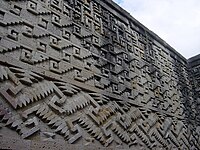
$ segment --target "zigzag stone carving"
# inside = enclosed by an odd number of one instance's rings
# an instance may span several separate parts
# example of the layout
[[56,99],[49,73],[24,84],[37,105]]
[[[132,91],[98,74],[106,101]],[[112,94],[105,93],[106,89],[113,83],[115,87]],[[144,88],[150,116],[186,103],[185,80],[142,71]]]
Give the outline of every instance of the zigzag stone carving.
[[66,147],[70,149],[103,149],[107,148],[114,149],[191,149],[195,150],[200,148],[199,96],[199,56],[187,60],[156,35],[141,24],[113,2],[109,0],[19,0],[0,0],[0,7],[0,125],[0,149],[66,149]]

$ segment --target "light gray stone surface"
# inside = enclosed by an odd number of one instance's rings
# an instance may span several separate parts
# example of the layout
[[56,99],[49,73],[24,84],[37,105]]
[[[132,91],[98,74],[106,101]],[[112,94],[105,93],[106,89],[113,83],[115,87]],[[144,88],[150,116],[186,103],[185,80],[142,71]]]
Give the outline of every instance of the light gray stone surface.
[[199,100],[199,75],[193,74],[197,65],[193,62],[200,61],[199,56],[187,60],[163,40],[132,17],[124,10],[110,0],[6,0],[0,0],[0,149],[7,149],[105,149],[172,149],[191,150],[200,149],[199,142]]

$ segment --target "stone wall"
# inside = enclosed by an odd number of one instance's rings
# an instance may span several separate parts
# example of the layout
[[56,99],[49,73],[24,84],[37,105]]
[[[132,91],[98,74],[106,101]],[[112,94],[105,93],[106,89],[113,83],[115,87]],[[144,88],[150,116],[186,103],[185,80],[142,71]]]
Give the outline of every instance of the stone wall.
[[0,7],[0,125],[0,148],[5,149],[127,149],[200,149],[199,127],[198,122],[197,93],[192,83],[196,82],[189,77],[188,70],[193,69],[188,61],[154,33],[145,27],[112,1],[106,0],[0,0]]
[[200,117],[199,113],[200,107],[200,55],[196,55],[198,56],[193,57],[188,60],[188,72],[190,79],[190,88],[192,92],[192,99],[190,99],[189,104],[188,102],[190,108],[188,112],[190,112],[190,116],[191,120],[190,119],[190,124],[192,124],[194,128],[199,128],[200,126]]

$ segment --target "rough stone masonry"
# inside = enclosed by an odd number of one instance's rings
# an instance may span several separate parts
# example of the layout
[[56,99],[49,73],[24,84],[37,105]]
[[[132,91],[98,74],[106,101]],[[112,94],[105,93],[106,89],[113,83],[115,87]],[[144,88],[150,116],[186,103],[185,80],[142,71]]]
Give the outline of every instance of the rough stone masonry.
[[0,0],[0,149],[17,149],[21,150],[40,149],[60,150],[67,149],[81,150],[86,149],[151,149],[196,150],[200,148],[200,55],[187,60],[154,33],[137,21],[128,13],[110,0]]

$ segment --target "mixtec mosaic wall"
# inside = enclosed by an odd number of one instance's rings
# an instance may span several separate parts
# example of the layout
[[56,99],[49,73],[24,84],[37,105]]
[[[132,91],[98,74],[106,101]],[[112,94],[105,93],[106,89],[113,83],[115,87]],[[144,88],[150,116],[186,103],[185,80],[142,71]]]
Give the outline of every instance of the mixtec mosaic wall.
[[200,149],[200,119],[198,109],[200,103],[198,89],[198,76],[194,76],[192,64],[188,65],[188,61],[155,34],[141,24],[113,2],[108,0],[0,0],[0,148],[7,149],[90,149],[103,148],[118,149],[170,149],[193,150]]

